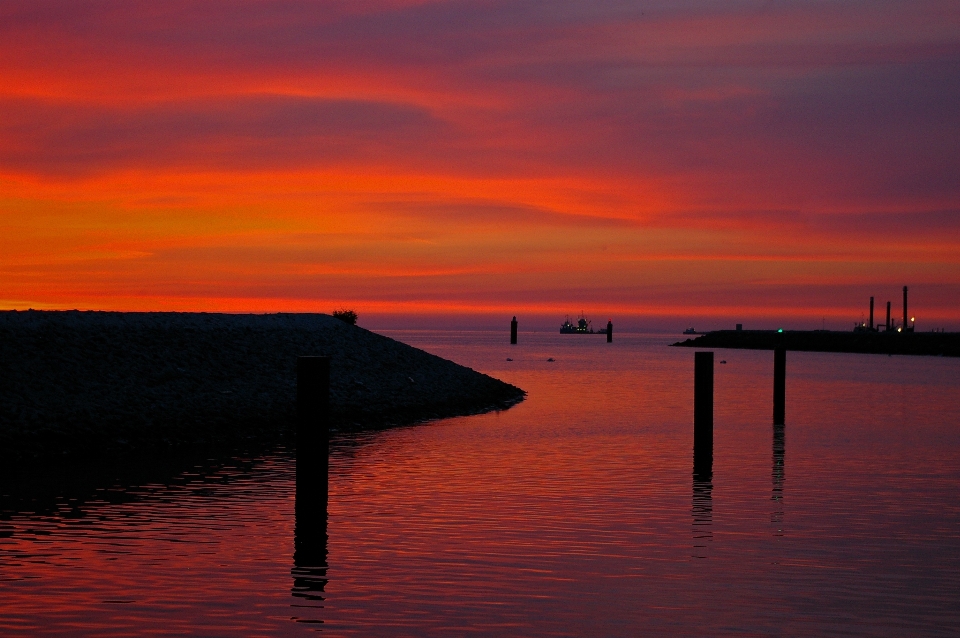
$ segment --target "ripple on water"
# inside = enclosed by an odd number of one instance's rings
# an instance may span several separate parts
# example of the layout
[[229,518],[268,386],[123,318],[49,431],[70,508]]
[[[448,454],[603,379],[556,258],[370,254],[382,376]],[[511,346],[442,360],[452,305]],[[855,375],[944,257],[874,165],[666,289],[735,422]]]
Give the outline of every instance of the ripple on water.
[[[715,449],[710,473],[692,474],[692,352],[665,348],[654,338],[620,334],[613,345],[522,334],[520,348],[499,344],[500,335],[394,334],[527,389],[528,400],[508,411],[338,439],[332,450],[328,510],[305,508],[297,521],[294,458],[284,450],[229,465],[196,468],[165,482],[105,489],[86,501],[62,499],[44,513],[8,512],[0,522],[0,635],[189,633],[195,635],[290,635],[321,630],[338,635],[677,635],[955,635],[960,629],[960,516],[956,496],[960,467],[960,401],[958,361],[789,353],[787,425],[778,431],[770,424],[770,352],[728,351],[716,373]],[[889,380],[906,374],[909,387]]]

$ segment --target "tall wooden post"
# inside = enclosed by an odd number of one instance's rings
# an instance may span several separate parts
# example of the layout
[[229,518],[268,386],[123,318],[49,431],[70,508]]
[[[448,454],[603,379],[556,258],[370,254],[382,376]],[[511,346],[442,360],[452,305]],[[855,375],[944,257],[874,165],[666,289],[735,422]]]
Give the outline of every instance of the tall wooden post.
[[777,347],[774,351],[774,373],[773,410],[773,421],[774,425],[784,425],[785,421],[785,363],[786,349],[782,347]]
[[608,320],[606,331],[607,339],[606,337],[607,343],[611,343],[613,338],[613,327],[612,320]]
[[330,369],[328,357],[310,356],[297,359],[297,440],[294,551],[294,565],[291,570],[293,581],[291,595],[312,600],[323,600],[323,594],[327,581],[327,532],[329,449],[329,395]]
[[714,352],[695,352],[694,415],[694,468],[706,473],[712,467],[713,447],[713,418]]
[[518,324],[516,316],[514,316],[511,322],[511,333],[510,342],[513,346],[517,344],[517,340]]
[[298,519],[309,520],[315,511],[326,511],[328,484],[329,427],[329,396],[330,374],[329,358],[321,356],[304,356],[297,359],[297,460],[296,469],[297,491],[296,507]]

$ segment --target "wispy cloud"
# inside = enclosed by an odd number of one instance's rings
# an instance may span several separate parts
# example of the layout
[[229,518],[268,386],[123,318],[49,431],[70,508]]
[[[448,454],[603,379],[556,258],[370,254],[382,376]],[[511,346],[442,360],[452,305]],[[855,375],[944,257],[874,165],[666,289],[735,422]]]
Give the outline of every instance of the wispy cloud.
[[[692,291],[704,280],[733,297],[771,285],[820,278],[839,291],[896,273],[949,286],[960,282],[955,257],[960,245],[960,8],[953,0],[824,2],[552,0],[190,2],[9,0],[0,5],[0,230],[8,277],[0,287],[5,299],[127,298],[174,299],[211,297],[290,300],[312,295],[356,296],[370,303],[445,303],[461,308],[517,297],[538,305],[601,293],[628,306],[682,303],[670,291]],[[90,255],[80,266],[65,266],[63,255]],[[690,303],[715,303],[698,292]]]

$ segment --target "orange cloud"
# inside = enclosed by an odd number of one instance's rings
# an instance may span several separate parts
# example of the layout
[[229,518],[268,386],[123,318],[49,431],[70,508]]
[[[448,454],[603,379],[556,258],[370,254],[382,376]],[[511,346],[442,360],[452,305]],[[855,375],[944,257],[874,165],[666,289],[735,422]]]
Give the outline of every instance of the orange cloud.
[[560,312],[588,303],[603,313],[724,315],[745,310],[762,316],[856,313],[870,291],[910,283],[944,319],[960,323],[960,158],[960,88],[955,81],[960,57],[960,15],[954,3],[925,0],[902,9],[859,1],[837,6],[773,5],[760,9],[711,3],[652,3],[635,9],[603,1],[584,5],[531,2],[290,2],[277,3],[75,2],[68,6],[9,1],[0,11],[0,306],[242,311],[321,310],[349,303],[373,312]]

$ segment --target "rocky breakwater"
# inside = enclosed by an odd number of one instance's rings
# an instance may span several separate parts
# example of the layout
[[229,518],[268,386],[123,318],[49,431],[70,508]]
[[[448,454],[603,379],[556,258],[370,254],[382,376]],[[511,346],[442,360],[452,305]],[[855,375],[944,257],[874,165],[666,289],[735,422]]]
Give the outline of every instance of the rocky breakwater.
[[321,314],[231,315],[222,314],[13,311],[0,313],[0,455],[22,459],[41,456],[114,455],[126,451],[224,445],[246,441],[274,441],[293,435],[295,428],[296,358],[303,355],[331,356],[331,427],[341,430],[385,427],[509,407],[525,396],[521,389],[399,342]]

